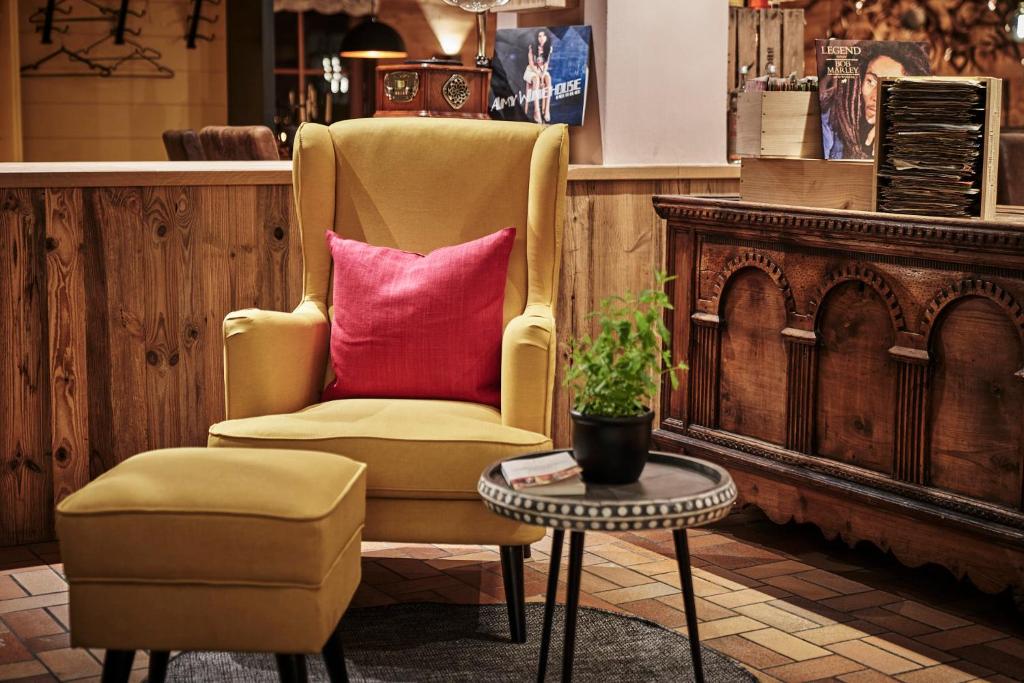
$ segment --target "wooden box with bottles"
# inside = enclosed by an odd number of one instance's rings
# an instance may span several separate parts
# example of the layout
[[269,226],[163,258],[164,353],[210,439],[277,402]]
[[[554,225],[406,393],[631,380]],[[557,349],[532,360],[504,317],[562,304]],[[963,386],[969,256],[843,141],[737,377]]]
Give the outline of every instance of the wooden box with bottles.
[[431,62],[409,62],[409,63],[378,66],[376,70],[376,117],[399,116],[449,117],[488,119],[488,95],[491,73],[489,69]]

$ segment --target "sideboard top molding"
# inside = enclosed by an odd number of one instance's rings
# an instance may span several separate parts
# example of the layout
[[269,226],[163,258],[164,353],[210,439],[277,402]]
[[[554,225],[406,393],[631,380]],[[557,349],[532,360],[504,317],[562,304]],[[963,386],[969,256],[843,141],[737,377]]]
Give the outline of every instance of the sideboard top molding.
[[1024,254],[1024,225],[1019,214],[1007,212],[994,221],[910,216],[857,211],[773,205],[724,199],[681,196],[656,196],[653,201],[658,215],[667,219],[680,219],[710,226],[723,226],[762,234],[774,239],[791,234],[795,237],[808,236],[836,239],[848,238],[863,242],[923,244],[973,251],[996,251],[1004,253]]
[[291,161],[150,161],[146,162],[46,162],[0,163],[0,188],[109,187],[136,186],[265,185],[291,185]]

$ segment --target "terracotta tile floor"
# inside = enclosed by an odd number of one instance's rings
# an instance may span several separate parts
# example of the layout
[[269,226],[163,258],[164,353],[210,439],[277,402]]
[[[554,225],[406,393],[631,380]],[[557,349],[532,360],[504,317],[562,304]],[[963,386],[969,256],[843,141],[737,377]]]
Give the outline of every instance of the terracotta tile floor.
[[[850,683],[895,680],[914,682],[1006,681],[1024,679],[1024,620],[1015,610],[1010,594],[985,595],[935,567],[909,570],[865,543],[852,550],[840,543],[827,541],[811,526],[770,524],[756,509],[748,508],[709,528],[690,532],[698,615],[703,642],[737,659],[765,681],[839,680]],[[98,680],[101,653],[70,649],[67,634],[67,595],[55,543],[0,549],[0,681]],[[354,603],[360,607],[404,601],[503,603],[499,558],[495,549],[457,546],[415,546],[369,543],[364,544],[364,581]],[[686,630],[669,532],[657,532],[587,535],[581,604],[635,614],[676,630]],[[549,542],[536,543],[525,572],[529,600],[543,601]],[[145,657],[138,657],[133,681],[144,678]],[[586,632],[579,633],[580,652],[586,649]],[[681,642],[680,656],[688,656]]]

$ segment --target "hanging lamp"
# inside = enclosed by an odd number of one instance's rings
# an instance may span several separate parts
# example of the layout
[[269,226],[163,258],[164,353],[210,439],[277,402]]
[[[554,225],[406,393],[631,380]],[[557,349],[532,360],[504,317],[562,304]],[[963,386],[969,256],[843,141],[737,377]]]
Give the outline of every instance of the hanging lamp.
[[340,57],[364,59],[382,59],[405,58],[407,54],[405,43],[397,31],[387,24],[378,21],[377,14],[378,6],[375,1],[372,13],[359,24],[349,31],[343,38],[340,53]]

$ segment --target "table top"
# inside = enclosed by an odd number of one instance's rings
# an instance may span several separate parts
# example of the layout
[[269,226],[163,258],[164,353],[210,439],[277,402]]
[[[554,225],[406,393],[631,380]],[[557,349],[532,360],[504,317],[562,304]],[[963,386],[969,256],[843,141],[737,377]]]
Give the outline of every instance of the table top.
[[[501,460],[487,467],[479,480],[478,491],[487,507],[493,512],[529,524],[574,530],[632,530],[662,528],[686,528],[710,523],[727,516],[736,497],[736,488],[728,472],[717,465],[688,456],[652,451],[638,483],[626,485],[609,485],[587,484],[587,494],[576,496],[547,496],[528,489],[516,490],[510,487],[501,473]],[[562,451],[548,451],[519,457],[524,458],[537,457]]]

